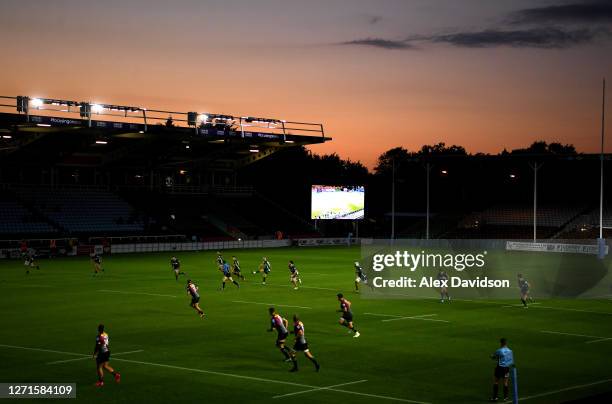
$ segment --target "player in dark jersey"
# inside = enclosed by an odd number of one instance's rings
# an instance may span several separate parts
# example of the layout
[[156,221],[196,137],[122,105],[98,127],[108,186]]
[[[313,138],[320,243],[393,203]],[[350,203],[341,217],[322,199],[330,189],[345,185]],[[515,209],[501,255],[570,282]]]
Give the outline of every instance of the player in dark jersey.
[[291,349],[285,346],[285,343],[288,336],[288,321],[275,311],[274,307],[270,307],[268,311],[271,317],[271,325],[268,331],[271,332],[276,329],[277,333],[276,345],[284,356],[286,363],[290,361],[295,362],[295,356]]
[[104,332],[104,325],[101,323],[98,327],[98,334],[96,337],[96,342],[93,354],[93,356],[96,360],[98,380],[96,383],[96,387],[102,387],[104,384],[104,368],[114,376],[116,383],[120,383],[121,377],[120,373],[115,371],[109,364],[110,357],[109,340],[108,334]]
[[24,266],[26,270],[26,274],[29,275],[30,271],[31,268],[35,268],[36,270],[40,270],[40,268],[35,259],[35,254],[31,252],[25,252],[23,255],[24,262]]
[[[441,286],[440,290],[441,302],[442,303],[444,303],[445,296],[447,300],[448,301],[452,300],[451,299],[448,292],[448,287],[446,286]],[[443,270],[441,268],[437,276],[437,279],[444,284],[446,282],[448,282],[449,278],[447,273]]]
[[240,286],[237,281],[232,280],[230,265],[226,262],[224,261],[222,265],[223,278],[222,282],[222,286],[221,290],[225,290],[225,285],[228,280],[238,287],[239,288],[241,287]]
[[520,291],[521,301],[523,305],[524,308],[528,308],[527,301],[533,302],[533,300],[530,296],[530,285],[526,279],[524,278],[522,274],[518,274],[517,279],[518,277],[518,286]]
[[223,272],[222,267],[223,269],[223,264],[225,261],[220,251],[217,251],[216,263],[218,268],[221,272]]
[[367,275],[361,266],[359,262],[356,261],[354,264],[355,274],[355,291],[358,292],[359,290],[359,284],[363,282],[366,286],[368,284],[368,280]]
[[356,338],[360,336],[360,334],[353,324],[353,316],[351,308],[351,302],[344,298],[343,293],[338,293],[337,298],[340,303],[340,310],[337,310],[343,314],[339,320],[339,324],[348,328],[350,332],[354,333],[353,337]]
[[268,257],[263,257],[262,263],[259,266],[258,270],[253,272],[254,275],[255,274],[259,271],[262,275],[262,284],[265,285],[267,280],[268,275],[271,271],[271,265],[267,258]]
[[181,271],[180,270],[180,265],[181,265],[179,260],[177,257],[173,256],[174,257],[171,257],[170,263],[173,271],[174,271],[176,281],[178,281],[179,274],[180,275],[185,275],[185,273]]
[[245,279],[244,275],[242,275],[239,261],[236,256],[232,256],[232,274],[238,277],[244,281]]
[[[293,348],[295,352],[304,352],[304,354],[314,365],[317,372],[320,370],[320,366],[313,355],[310,351],[307,342],[305,338],[305,331],[303,323],[300,321],[298,316],[295,313],[293,316],[294,328],[292,332],[295,336],[295,342]],[[294,372],[298,370],[297,360],[293,360],[293,368],[289,371]],[[295,353],[294,356],[295,359]]]
[[93,277],[94,276],[95,276],[101,272],[105,272],[102,266],[102,259],[100,255],[96,253],[91,254],[91,259],[94,269]]
[[290,259],[288,266],[288,268],[290,272],[290,281],[294,288],[294,290],[298,290],[298,283],[301,284],[301,279],[298,271],[293,261],[291,260]]
[[189,279],[188,281],[187,279],[187,284],[186,291],[187,289],[187,294],[191,296],[191,301],[190,306],[196,310],[201,318],[203,318],[205,314],[204,313],[201,309],[199,305],[200,296],[198,292],[199,289],[198,286]]

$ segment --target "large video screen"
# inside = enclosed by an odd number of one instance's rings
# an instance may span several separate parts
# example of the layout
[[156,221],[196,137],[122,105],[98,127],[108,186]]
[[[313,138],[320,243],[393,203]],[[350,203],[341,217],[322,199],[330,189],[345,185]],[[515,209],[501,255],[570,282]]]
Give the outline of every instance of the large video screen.
[[311,219],[331,220],[336,219],[356,220],[364,218],[365,197],[365,191],[364,186],[343,186],[313,185],[311,191]]

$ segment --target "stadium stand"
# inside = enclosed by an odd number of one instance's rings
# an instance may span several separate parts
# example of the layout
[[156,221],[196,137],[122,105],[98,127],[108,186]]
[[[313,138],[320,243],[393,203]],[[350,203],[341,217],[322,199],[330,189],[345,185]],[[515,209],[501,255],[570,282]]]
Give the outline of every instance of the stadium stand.
[[8,194],[0,194],[0,234],[29,234],[56,233],[57,229],[55,228],[44,219],[17,201],[15,198]]
[[[496,205],[485,210],[479,214],[481,223],[485,223],[491,225],[497,225],[528,226],[533,224],[533,207],[512,205]],[[565,225],[583,211],[585,207],[557,206],[550,205],[546,206],[538,206],[537,211],[537,224],[546,227],[561,227]]]
[[80,188],[47,188],[22,186],[15,188],[16,195],[30,204],[38,211],[62,228],[71,233],[122,232],[142,232],[144,228],[143,218],[126,202],[119,197],[107,190],[84,187]]

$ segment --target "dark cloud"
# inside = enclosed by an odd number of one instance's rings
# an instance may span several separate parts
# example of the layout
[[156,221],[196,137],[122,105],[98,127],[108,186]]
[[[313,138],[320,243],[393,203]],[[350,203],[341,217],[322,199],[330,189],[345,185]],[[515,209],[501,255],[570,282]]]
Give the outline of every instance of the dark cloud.
[[340,43],[340,45],[365,46],[369,47],[373,47],[390,50],[396,50],[411,49],[415,47],[407,41],[403,40],[391,40],[379,38],[364,38]]
[[516,24],[533,23],[550,23],[554,24],[563,23],[612,23],[612,1],[607,0],[603,1],[586,1],[578,3],[533,8],[520,10],[510,15],[509,21]]
[[532,29],[510,30],[496,30],[490,29],[479,31],[444,34],[435,35],[428,38],[429,42],[442,43],[446,43],[460,47],[497,47],[502,46],[526,48],[528,47],[537,48],[566,48],[577,45],[591,42],[602,32],[586,29],[565,30],[557,28],[536,28]]

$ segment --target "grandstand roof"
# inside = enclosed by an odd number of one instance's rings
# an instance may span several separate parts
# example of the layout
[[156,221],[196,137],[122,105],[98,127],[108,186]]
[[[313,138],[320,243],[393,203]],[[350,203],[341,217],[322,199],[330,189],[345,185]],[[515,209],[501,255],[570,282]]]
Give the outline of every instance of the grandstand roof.
[[[63,166],[122,166],[156,168],[186,165],[228,169],[236,169],[270,155],[283,148],[323,143],[332,139],[325,136],[322,124],[284,121],[264,118],[236,117],[229,115],[211,115],[208,121],[188,126],[188,120],[180,117],[189,113],[143,109],[134,107],[106,106],[108,113],[79,115],[79,103],[71,102],[66,109],[30,107],[29,114],[0,111],[0,156],[4,164],[45,164]],[[98,115],[114,116],[113,120],[92,119]],[[44,99],[51,106],[56,105],[65,106],[57,100]],[[17,110],[9,104],[2,104],[3,109]],[[170,116],[172,124],[166,123]]]

